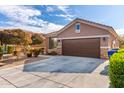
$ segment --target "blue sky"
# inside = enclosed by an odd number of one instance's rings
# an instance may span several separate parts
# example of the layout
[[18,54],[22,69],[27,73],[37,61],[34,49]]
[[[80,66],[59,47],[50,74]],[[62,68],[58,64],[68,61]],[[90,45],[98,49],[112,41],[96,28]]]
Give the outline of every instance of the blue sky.
[[35,5],[37,6],[0,6],[0,28],[20,28],[31,31],[42,33],[47,33],[59,30],[60,29],[71,21],[75,19],[76,18],[80,18],[96,22],[112,26],[116,31],[119,34],[124,34],[124,6],[102,6],[98,5],[94,6],[89,5],[91,6],[81,5],[83,6],[76,5],[70,6],[66,6],[56,5],[58,6],[53,5],[49,6],[51,5],[45,6],[47,5],[39,5],[41,6]]

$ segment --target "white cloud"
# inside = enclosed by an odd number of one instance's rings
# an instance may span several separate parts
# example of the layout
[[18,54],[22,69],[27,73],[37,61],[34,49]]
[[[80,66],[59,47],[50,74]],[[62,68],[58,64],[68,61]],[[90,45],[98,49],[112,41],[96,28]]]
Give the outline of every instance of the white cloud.
[[56,9],[52,7],[48,6],[47,5],[46,11],[49,12],[54,12]]
[[40,33],[47,33],[60,30],[63,26],[61,25],[57,25],[52,23],[48,23],[48,24],[43,26],[43,27],[34,26],[26,25],[20,24],[22,23],[10,22],[9,21],[5,23],[7,23],[12,25],[13,26],[1,27],[0,28],[2,29],[6,28],[7,29],[11,29],[18,28],[23,29],[29,31]]
[[68,12],[69,6],[65,5],[60,5],[56,7],[58,8],[58,9],[66,13]]
[[[0,13],[1,13],[9,18],[9,21],[6,21],[5,23],[10,25],[12,25],[7,27],[10,28],[20,28],[33,31],[35,32],[39,32],[39,31],[43,33],[47,33],[58,30],[64,26],[60,25],[48,22],[49,21],[45,21],[39,18],[38,17],[38,16],[42,16],[42,15],[41,11],[28,6],[0,6]],[[50,10],[49,8],[49,11],[52,11],[52,9]]]
[[54,16],[62,17],[67,20],[71,21],[74,17],[75,15],[73,13],[73,15],[69,12],[73,10],[70,9],[70,6],[64,5],[58,5],[57,8],[65,13],[61,14],[58,14]]
[[56,14],[58,15],[54,15],[56,16],[65,18],[67,20],[71,21],[73,17],[72,15],[66,14]]
[[46,11],[49,12],[53,12],[59,10],[65,12],[63,13],[67,13],[69,10],[69,6],[65,5],[59,5],[55,6],[46,6]]
[[55,31],[55,30],[58,31],[56,30],[63,28],[61,27],[65,27],[61,25],[56,25],[52,23],[49,23],[48,26],[48,30]]
[[[5,15],[11,19],[13,21],[15,21],[25,23],[31,23],[30,19],[33,19],[31,17],[37,16],[41,15],[41,12],[35,9],[29,7],[21,6],[0,6],[0,13],[4,14]],[[35,22],[33,21],[32,21],[33,23]]]
[[34,9],[30,7],[20,6],[0,6],[0,13],[4,14],[6,16],[12,21],[23,24],[27,25],[26,24],[30,25],[34,25],[35,27],[35,25],[39,26],[43,26],[41,25],[48,23],[40,19],[36,19],[38,18],[36,17],[41,15],[41,12],[38,10]]
[[67,20],[71,21],[74,16],[75,15],[70,14],[70,10],[71,12],[70,7],[71,6],[63,5],[60,5],[56,6],[46,6],[46,11],[48,12],[52,12],[59,11],[57,10],[64,12],[60,14],[55,14],[57,15],[53,14],[55,15],[50,14],[48,15],[54,16],[61,17],[65,19],[66,20]]
[[116,29],[115,31],[120,35],[124,35],[124,28],[120,29]]

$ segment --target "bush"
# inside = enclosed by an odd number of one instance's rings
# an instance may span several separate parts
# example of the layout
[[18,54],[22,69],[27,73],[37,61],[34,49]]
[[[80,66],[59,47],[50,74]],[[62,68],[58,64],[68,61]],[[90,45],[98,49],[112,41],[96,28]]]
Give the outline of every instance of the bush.
[[51,51],[51,52],[47,54],[49,55],[57,55],[57,52],[55,51]]
[[3,55],[2,51],[1,53],[0,51],[0,61],[2,59]]
[[38,55],[39,55],[41,50],[39,49],[34,49],[33,52],[34,57],[38,57]]
[[9,54],[13,53],[14,49],[14,47],[12,46],[8,46],[8,50],[7,53]]
[[0,46],[0,59],[2,59],[3,53],[3,48],[4,47]]
[[17,53],[17,51],[13,51],[13,56],[17,56],[18,51]]
[[124,52],[124,49],[120,49],[119,48],[118,53]]
[[27,53],[27,57],[32,57],[32,53]]
[[2,59],[3,55],[2,51],[1,53],[0,51],[0,61]]
[[3,52],[3,48],[4,47],[0,46],[0,52]]
[[111,56],[110,60],[109,71],[109,75],[111,87],[120,88],[124,87],[124,52],[118,52],[120,53],[116,53]]
[[32,57],[33,50],[31,49],[27,51],[27,57]]
[[45,48],[44,50],[44,48],[40,48],[39,50],[43,55],[44,53]]

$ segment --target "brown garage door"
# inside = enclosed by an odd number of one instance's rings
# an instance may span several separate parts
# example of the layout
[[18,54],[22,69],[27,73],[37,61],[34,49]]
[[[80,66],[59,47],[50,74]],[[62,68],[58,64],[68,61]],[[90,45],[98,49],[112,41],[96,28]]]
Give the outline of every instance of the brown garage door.
[[62,40],[62,54],[65,55],[75,56],[90,57],[94,57],[99,58],[100,56],[100,39],[98,38],[93,38],[91,39],[78,39],[66,40]]

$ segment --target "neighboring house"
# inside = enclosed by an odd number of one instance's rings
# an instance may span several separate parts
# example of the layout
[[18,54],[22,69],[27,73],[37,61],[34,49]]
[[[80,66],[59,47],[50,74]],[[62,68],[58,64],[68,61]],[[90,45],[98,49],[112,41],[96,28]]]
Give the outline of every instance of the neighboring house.
[[107,54],[108,50],[115,48],[119,48],[120,44],[120,39],[119,37],[112,27],[97,23],[81,19],[77,18],[71,22],[63,28],[61,30],[47,34],[46,45],[46,52],[48,52],[52,49],[56,50],[59,54],[70,56],[77,56],[88,57],[103,58],[107,58]]

